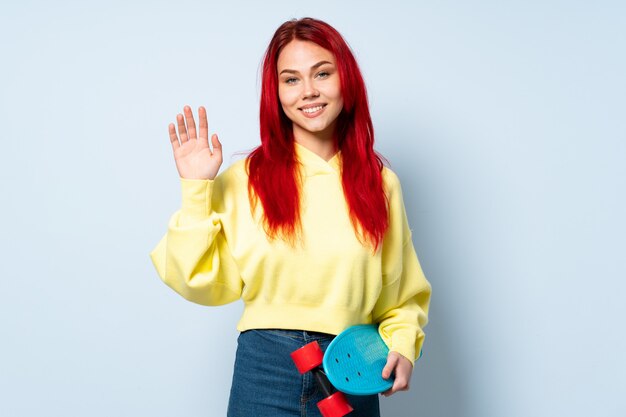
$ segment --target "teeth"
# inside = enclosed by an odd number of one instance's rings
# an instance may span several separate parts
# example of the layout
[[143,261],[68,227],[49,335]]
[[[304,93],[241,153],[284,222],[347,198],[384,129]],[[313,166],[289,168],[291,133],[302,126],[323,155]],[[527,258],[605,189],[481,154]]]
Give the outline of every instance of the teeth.
[[322,106],[316,106],[318,107],[309,108],[301,110],[306,113],[313,113],[318,111],[322,109],[324,107]]

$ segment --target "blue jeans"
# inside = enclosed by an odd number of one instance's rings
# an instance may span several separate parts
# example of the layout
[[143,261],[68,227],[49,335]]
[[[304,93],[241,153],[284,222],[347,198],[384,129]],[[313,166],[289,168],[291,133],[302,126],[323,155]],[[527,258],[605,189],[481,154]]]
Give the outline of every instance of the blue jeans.
[[[324,352],[335,335],[299,330],[265,329],[254,329],[241,332],[239,336],[227,415],[229,417],[312,417],[321,416],[316,403],[324,398],[311,372],[301,375],[292,361],[290,353],[315,340]],[[345,394],[354,411],[347,415],[353,417],[380,417],[378,394],[359,396]]]

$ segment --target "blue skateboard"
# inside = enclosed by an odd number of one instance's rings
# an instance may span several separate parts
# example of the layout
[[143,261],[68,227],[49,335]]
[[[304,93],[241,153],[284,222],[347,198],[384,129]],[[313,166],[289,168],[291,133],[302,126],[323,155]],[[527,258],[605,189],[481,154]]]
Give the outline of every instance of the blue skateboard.
[[318,407],[324,417],[342,417],[353,410],[343,393],[355,395],[368,395],[383,392],[391,388],[393,384],[393,376],[386,380],[382,378],[382,371],[386,363],[389,350],[378,332],[378,324],[352,325],[333,339],[324,354],[316,340],[291,353],[293,361],[301,374],[311,371],[326,398],[318,403]]
[[374,324],[352,326],[345,330],[332,340],[324,354],[323,367],[330,382],[336,389],[348,394],[359,395],[367,395],[384,392],[393,386],[393,376],[386,380],[382,378],[382,372],[387,360],[389,349],[378,332],[378,325]]

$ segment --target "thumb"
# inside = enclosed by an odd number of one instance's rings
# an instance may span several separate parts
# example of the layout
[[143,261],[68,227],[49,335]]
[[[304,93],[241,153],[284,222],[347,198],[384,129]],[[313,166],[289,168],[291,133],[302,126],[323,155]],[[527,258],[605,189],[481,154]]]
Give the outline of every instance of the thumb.
[[383,379],[388,379],[391,375],[392,372],[396,366],[396,365],[398,361],[398,357],[397,356],[390,353],[387,359],[387,363],[383,369],[382,374]]
[[211,143],[213,148],[213,152],[215,152],[217,149],[220,153],[222,149],[222,146],[218,139],[218,138],[217,134],[213,134],[211,138]]

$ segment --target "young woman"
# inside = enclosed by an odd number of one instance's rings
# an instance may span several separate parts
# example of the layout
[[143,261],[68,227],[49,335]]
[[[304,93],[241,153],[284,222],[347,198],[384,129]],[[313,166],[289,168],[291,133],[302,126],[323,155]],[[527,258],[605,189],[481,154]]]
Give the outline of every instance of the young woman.
[[[364,82],[352,52],[340,34],[327,23],[310,18],[284,22],[275,32],[264,57],[260,114],[261,146],[217,175],[223,160],[222,145],[216,134],[211,135],[212,151],[209,146],[207,118],[204,107],[198,108],[199,131],[189,105],[177,116],[178,132],[170,123],[169,134],[182,189],[182,206],[169,220],[167,232],[149,255],[162,280],[186,299],[202,305],[222,305],[242,298],[246,307],[236,329],[240,330],[228,410],[228,417],[320,415],[315,404],[323,398],[310,374],[300,376],[289,353],[316,339],[324,351],[334,336],[353,324],[379,323],[379,332],[390,350],[383,377],[396,376],[393,386],[385,395],[408,389],[413,366],[422,350],[432,287],[424,276],[413,246],[398,177],[373,149],[374,137]],[[357,416],[379,416],[378,395],[347,396]]]

